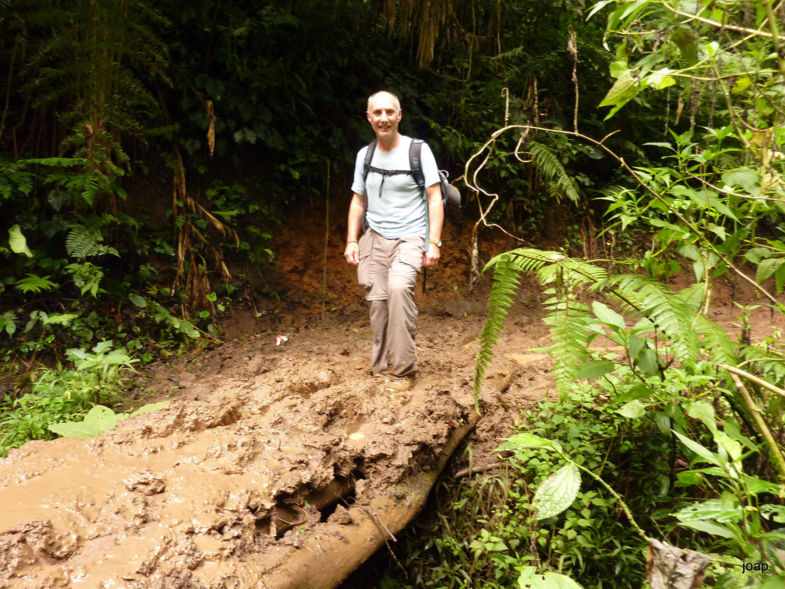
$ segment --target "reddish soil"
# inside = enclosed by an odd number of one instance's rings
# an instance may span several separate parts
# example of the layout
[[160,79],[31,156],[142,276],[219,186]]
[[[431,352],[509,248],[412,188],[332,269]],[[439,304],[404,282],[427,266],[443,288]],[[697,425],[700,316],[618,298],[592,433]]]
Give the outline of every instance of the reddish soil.
[[[366,312],[352,269],[343,262],[340,220],[330,231],[325,295],[323,236],[290,233],[281,239],[279,264],[287,285],[284,299],[298,299],[298,306],[259,308],[262,315],[236,307],[225,321],[226,342],[215,349],[194,351],[170,363],[152,366],[138,376],[146,400],[170,399],[166,409],[128,419],[115,429],[89,441],[70,439],[29,443],[0,461],[0,587],[27,588],[81,587],[128,588],[311,587],[307,580],[285,579],[285,562],[300,546],[329,537],[346,537],[353,521],[347,506],[367,506],[422,471],[431,469],[456,428],[470,418],[473,406],[472,380],[489,279],[468,294],[468,238],[450,224],[442,265],[428,274],[428,293],[417,295],[421,311],[418,338],[420,373],[412,385],[369,374],[370,336]],[[551,391],[548,356],[531,350],[547,344],[538,287],[523,286],[484,384],[481,400],[483,416],[471,434],[473,467],[481,468],[497,461],[493,450],[520,417],[520,411]],[[723,322],[734,322],[729,290],[718,295],[717,315]],[[767,311],[756,313],[754,329],[772,327]],[[511,244],[498,240],[489,246],[483,260]],[[277,346],[277,335],[289,338]]]

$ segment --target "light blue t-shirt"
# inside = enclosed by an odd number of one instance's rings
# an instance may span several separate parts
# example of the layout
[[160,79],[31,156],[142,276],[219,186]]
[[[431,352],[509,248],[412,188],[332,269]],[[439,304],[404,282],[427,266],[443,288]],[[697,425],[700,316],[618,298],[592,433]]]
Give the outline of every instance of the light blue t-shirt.
[[[426,198],[411,174],[384,175],[370,170],[365,182],[363,182],[363,168],[368,146],[359,151],[356,159],[352,192],[367,196],[368,207],[366,217],[369,227],[387,239],[396,239],[406,236],[425,236],[427,231]],[[412,141],[411,137],[401,135],[398,146],[390,152],[383,152],[377,147],[369,164],[373,167],[388,170],[409,170],[409,150]],[[422,146],[420,159],[426,187],[439,183],[438,170],[433,153],[425,142]]]

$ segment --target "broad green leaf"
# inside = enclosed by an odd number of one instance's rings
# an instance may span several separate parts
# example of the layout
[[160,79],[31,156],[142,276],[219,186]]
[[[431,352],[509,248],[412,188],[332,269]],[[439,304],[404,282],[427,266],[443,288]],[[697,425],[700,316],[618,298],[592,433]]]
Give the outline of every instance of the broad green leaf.
[[685,244],[678,248],[678,252],[683,256],[691,260],[699,260],[701,256],[699,249],[693,244]]
[[[781,490],[781,486],[752,476],[750,476],[742,473],[741,478],[746,489],[749,492],[756,495],[763,492],[777,495]],[[778,506],[781,507],[785,510],[785,506]]]
[[83,421],[58,423],[49,425],[49,429],[60,436],[84,439],[90,439],[114,427],[121,418],[110,409],[100,405],[96,405],[86,414]]
[[727,473],[721,468],[715,466],[702,468],[689,470],[690,471],[682,471],[676,475],[678,477],[683,474],[688,475],[694,475],[699,478],[703,475],[710,475],[718,477],[726,477]]
[[670,435],[671,433],[672,421],[670,416],[666,412],[662,411],[654,411],[653,417],[655,424],[660,432],[665,435]]
[[625,329],[626,325],[623,316],[601,302],[596,301],[592,303],[592,309],[594,313],[600,320],[609,325],[617,327],[622,330]]
[[25,237],[22,233],[19,225],[15,224],[9,228],[9,246],[14,253],[26,255],[28,257],[34,257],[28,246]]
[[538,573],[535,567],[531,566],[522,566],[520,574],[518,578],[518,589],[582,589],[582,586],[577,583],[568,576],[557,573],[550,572]]
[[745,92],[749,87],[753,85],[753,81],[747,76],[741,76],[736,79],[736,81],[731,90],[735,94],[740,94]]
[[699,400],[687,403],[685,407],[686,414],[695,419],[699,420],[714,434],[718,433],[717,432],[716,420],[714,407],[710,404],[704,401]]
[[730,457],[734,463],[738,463],[741,459],[742,451],[741,444],[723,432],[719,431],[714,434],[715,440],[720,448],[724,449]]
[[776,272],[779,267],[785,262],[785,260],[776,258],[766,258],[758,266],[756,274],[756,280],[759,284],[762,283]]
[[503,444],[496,449],[496,451],[511,451],[535,448],[544,448],[561,451],[561,447],[558,443],[535,435],[530,433],[522,432],[509,437]]
[[617,0],[601,0],[594,5],[593,5],[587,14],[586,19],[587,20],[591,19],[594,15],[608,5],[615,2]]
[[707,462],[721,467],[723,463],[719,460],[718,456],[700,444],[673,430],[673,432],[682,442],[685,446],[700,457],[703,462]]
[[659,373],[658,357],[656,351],[651,348],[646,347],[635,360],[635,365],[648,375],[653,376],[657,376]]
[[694,32],[691,27],[685,25],[681,25],[674,28],[671,32],[671,38],[679,48],[681,55],[688,65],[693,65],[697,62],[698,49]]
[[647,76],[645,80],[648,86],[656,90],[660,90],[675,85],[676,81],[670,74],[674,71],[669,68],[661,68]]
[[[623,403],[636,399],[647,398],[651,396],[653,392],[645,383],[638,383],[625,388],[618,396],[616,400]],[[670,428],[668,426],[667,431],[669,432]]]
[[772,103],[766,98],[766,97],[762,96],[757,98],[755,103],[758,114],[763,118],[768,117],[774,113],[775,109]]
[[637,419],[646,414],[646,407],[641,401],[636,399],[629,402],[624,405],[615,412],[630,419]]
[[609,106],[621,106],[634,97],[638,92],[635,81],[629,70],[622,73],[617,79],[614,84],[600,103],[598,107]]
[[748,193],[757,195],[760,191],[760,175],[758,171],[748,168],[739,168],[734,170],[726,172],[722,175],[722,179],[725,184],[732,187],[740,187]]
[[643,350],[647,347],[647,342],[648,340],[634,336],[629,337],[629,353],[630,357],[634,359],[638,357]]
[[533,502],[537,510],[537,519],[541,520],[556,516],[568,508],[574,501],[579,491],[581,482],[580,473],[576,465],[572,463],[568,463],[542,483],[536,491]]
[[782,574],[774,576],[771,576],[763,580],[762,584],[756,589],[781,589],[785,584],[785,578]]
[[672,515],[681,522],[704,521],[708,520],[717,523],[734,523],[743,520],[743,511],[735,501],[724,501],[721,499],[711,499],[704,501],[691,504],[679,510]]
[[147,302],[145,298],[135,293],[130,293],[128,296],[129,300],[135,305],[140,308],[146,308]]
[[596,378],[611,372],[616,368],[616,364],[614,362],[607,360],[590,360],[579,365],[575,378],[580,379]]
[[154,411],[168,407],[169,403],[167,400],[162,402],[153,403],[145,405],[134,411],[129,415],[129,417],[150,412]]
[[611,63],[609,67],[609,71],[612,78],[617,78],[624,74],[625,72],[629,72],[629,65],[626,58],[622,60],[617,60]]
[[15,332],[17,327],[16,322],[17,318],[16,314],[12,311],[6,311],[0,315],[0,331],[5,331],[10,338]]
[[682,522],[680,525],[716,536],[718,536],[730,539],[735,539],[735,534],[727,526],[707,521],[699,520],[694,521]]

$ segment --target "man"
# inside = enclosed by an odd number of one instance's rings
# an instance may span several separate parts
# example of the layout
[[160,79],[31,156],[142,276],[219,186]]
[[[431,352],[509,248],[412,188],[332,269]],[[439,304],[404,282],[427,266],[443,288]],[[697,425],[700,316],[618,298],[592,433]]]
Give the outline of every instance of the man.
[[[370,303],[370,321],[373,335],[372,358],[372,373],[378,374],[388,371],[398,377],[413,376],[417,371],[415,338],[417,323],[417,308],[414,301],[414,290],[417,274],[421,267],[433,267],[438,263],[440,256],[443,208],[438,172],[433,154],[425,143],[421,149],[421,165],[425,182],[425,196],[410,173],[409,150],[412,138],[400,134],[398,128],[402,115],[398,98],[390,92],[383,91],[372,95],[368,100],[366,116],[378,140],[366,178],[364,174],[367,146],[357,153],[352,189],[353,193],[348,215],[347,242],[344,255],[348,263],[358,267],[358,281],[366,290],[366,298]],[[360,238],[365,219],[367,228]]]

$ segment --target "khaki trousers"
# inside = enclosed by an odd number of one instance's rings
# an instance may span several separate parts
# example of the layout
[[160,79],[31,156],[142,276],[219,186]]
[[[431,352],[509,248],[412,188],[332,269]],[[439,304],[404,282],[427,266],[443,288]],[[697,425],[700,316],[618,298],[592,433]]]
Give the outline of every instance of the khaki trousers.
[[370,322],[373,336],[372,357],[372,370],[375,375],[388,370],[397,377],[414,373],[417,369],[415,340],[418,312],[414,299],[414,290],[417,274],[422,266],[425,239],[421,236],[407,236],[392,240],[383,237],[369,228],[359,240],[359,251],[358,282],[366,291],[366,298],[370,303]]

